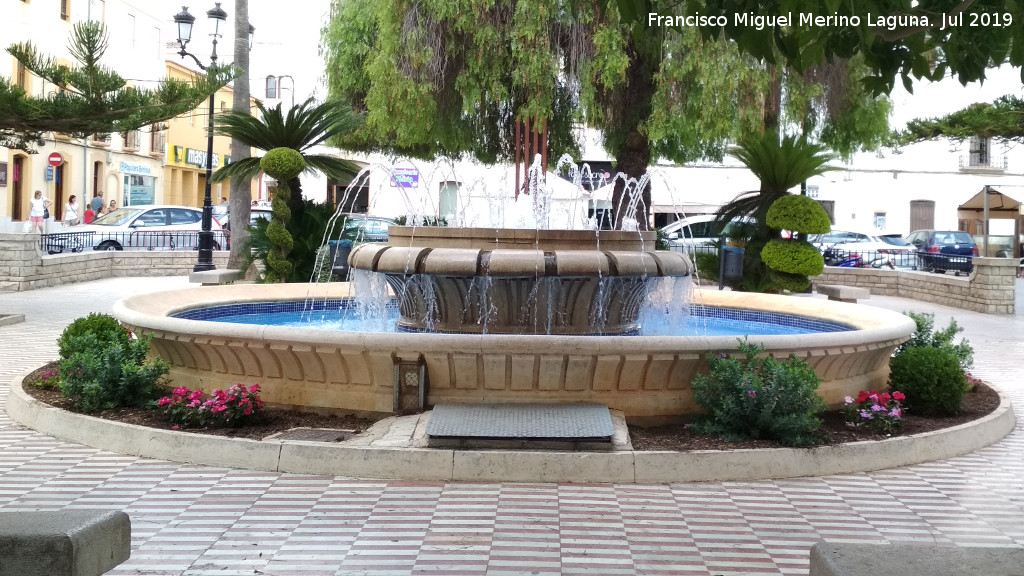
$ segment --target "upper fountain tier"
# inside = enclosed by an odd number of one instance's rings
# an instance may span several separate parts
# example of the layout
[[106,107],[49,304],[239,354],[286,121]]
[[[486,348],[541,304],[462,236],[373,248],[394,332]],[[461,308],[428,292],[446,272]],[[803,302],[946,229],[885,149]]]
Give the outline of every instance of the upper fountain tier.
[[638,330],[637,320],[651,284],[656,278],[689,276],[693,267],[684,253],[654,250],[655,232],[423,227],[392,227],[387,244],[362,244],[350,256],[351,268],[383,273],[398,298],[401,313],[400,326],[414,330],[467,333],[532,334],[620,334]]

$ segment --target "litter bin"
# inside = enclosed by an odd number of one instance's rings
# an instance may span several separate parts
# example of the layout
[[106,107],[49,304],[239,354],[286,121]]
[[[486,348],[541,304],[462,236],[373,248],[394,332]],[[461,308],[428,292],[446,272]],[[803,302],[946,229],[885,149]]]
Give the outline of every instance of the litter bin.
[[720,251],[719,256],[720,263],[719,274],[719,287],[721,290],[725,282],[737,281],[743,278],[743,271],[744,248],[740,247],[727,246],[723,246]]
[[353,245],[352,241],[347,239],[341,240],[331,240],[328,242],[331,273],[345,279],[349,269],[347,261]]

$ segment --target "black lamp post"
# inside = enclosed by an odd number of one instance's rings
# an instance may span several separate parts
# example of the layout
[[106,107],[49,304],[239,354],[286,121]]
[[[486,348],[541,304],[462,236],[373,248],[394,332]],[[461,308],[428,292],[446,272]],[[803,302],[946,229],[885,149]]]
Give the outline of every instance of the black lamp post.
[[[210,93],[209,103],[207,138],[206,177],[198,255],[198,260],[194,268],[194,272],[213,270],[217,267],[212,262],[213,249],[211,180],[214,139],[214,121],[215,93]],[[183,59],[186,55],[192,58],[201,70],[207,69],[196,56],[186,51],[186,46],[190,40],[195,18],[184,5],[182,11],[173,17],[178,29],[179,54]],[[217,40],[221,35],[219,28],[227,20],[227,14],[220,6],[221,2],[216,2],[215,7],[207,12],[207,16],[213,23],[211,65],[217,62]],[[251,50],[254,27],[249,24],[249,47]]]

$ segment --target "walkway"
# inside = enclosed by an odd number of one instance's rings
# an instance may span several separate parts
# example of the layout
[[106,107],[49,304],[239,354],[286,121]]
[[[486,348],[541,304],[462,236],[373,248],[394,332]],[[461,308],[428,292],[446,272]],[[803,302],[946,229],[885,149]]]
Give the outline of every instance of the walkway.
[[[0,293],[0,313],[25,313],[26,322],[0,329],[0,510],[53,510],[67,507],[124,510],[133,520],[133,558],[109,574],[208,576],[254,575],[298,576],[442,574],[487,575],[526,574],[807,574],[808,549],[817,540],[979,546],[1024,546],[1024,427],[1021,423],[1006,440],[970,455],[940,462],[867,474],[738,483],[705,483],[665,485],[416,483],[302,476],[194,466],[122,456],[56,440],[14,424],[2,409],[10,379],[57,356],[55,338],[68,322],[91,311],[108,311],[115,300],[128,294],[187,285],[184,278],[111,279],[23,293]],[[1024,356],[1024,304],[1015,318],[999,318],[894,298],[874,297],[866,303],[892,309],[936,312],[939,327],[954,313],[976,349],[976,374],[1011,396],[1018,415],[1024,415],[1024,385],[1019,376]]]

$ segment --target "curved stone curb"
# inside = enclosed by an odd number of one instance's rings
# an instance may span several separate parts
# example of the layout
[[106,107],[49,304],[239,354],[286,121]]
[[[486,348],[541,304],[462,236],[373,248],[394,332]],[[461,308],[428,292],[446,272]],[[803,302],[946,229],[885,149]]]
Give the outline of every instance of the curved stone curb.
[[446,481],[584,482],[651,483],[746,480],[841,474],[899,467],[962,455],[997,442],[1012,431],[1016,422],[1011,402],[1000,392],[1000,405],[991,415],[959,426],[917,435],[807,449],[782,448],[757,450],[670,452],[638,451],[604,452],[579,452],[405,448],[384,448],[295,441],[258,441],[171,431],[126,424],[68,412],[40,402],[26,393],[21,384],[28,372],[13,380],[5,407],[12,420],[45,434],[100,449],[135,456],[214,466],[289,473],[327,475],[359,478]]

